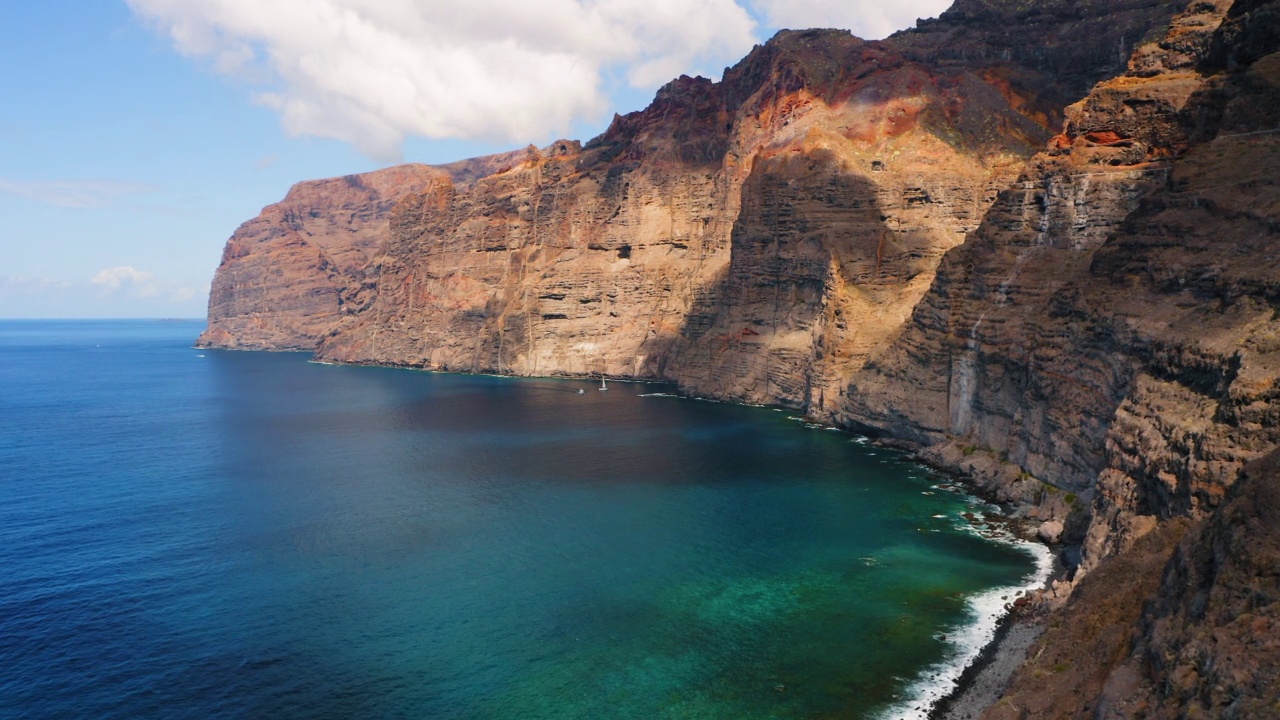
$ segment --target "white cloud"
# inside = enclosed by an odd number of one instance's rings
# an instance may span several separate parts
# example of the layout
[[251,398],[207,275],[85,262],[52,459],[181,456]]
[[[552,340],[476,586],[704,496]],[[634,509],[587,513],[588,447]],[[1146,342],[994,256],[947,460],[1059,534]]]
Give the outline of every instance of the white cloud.
[[537,143],[570,133],[575,122],[600,120],[609,109],[613,78],[622,79],[633,88],[649,91],[683,73],[713,74],[745,55],[765,27],[841,27],[867,38],[878,38],[943,11],[950,0],[671,0],[230,0],[127,0],[135,15],[167,37],[180,52],[253,87],[253,101],[277,111],[290,135],[328,137],[348,142],[379,161],[397,160],[405,137]]
[[683,72],[722,67],[742,56],[756,40],[755,24],[745,8],[729,0],[376,0],[127,0],[134,12],[170,38],[179,52],[205,60],[217,72],[243,79],[259,88],[254,100],[279,112],[288,133],[334,138],[349,142],[379,160],[397,159],[405,136],[530,142],[569,132],[575,120],[597,118],[609,109],[604,78],[618,73],[637,88],[652,88]]
[[169,294],[169,298],[172,302],[179,303],[187,303],[197,298],[199,293],[195,288],[189,287],[174,287]]
[[38,293],[61,292],[72,288],[75,284],[70,281],[47,277],[39,277],[0,275],[0,296],[12,295],[17,296],[23,296]]
[[199,293],[196,289],[181,285],[173,280],[158,278],[152,273],[129,266],[119,266],[102,269],[89,280],[90,284],[97,286],[102,294],[126,296],[131,298],[161,301],[180,304],[189,302],[197,298]]
[[193,317],[202,315],[207,297],[202,291],[174,280],[157,277],[152,273],[127,266],[104,268],[91,278],[70,279],[41,276],[0,274],[0,317]]
[[97,208],[106,207],[122,196],[157,190],[154,186],[133,182],[87,180],[77,181],[23,181],[0,178],[0,192],[6,192],[39,202],[66,208]]
[[867,39],[880,39],[898,30],[913,26],[917,19],[935,17],[952,5],[954,0],[894,0],[888,3],[881,0],[747,0],[768,26],[797,29],[816,27],[830,27],[850,29],[854,34]]
[[152,273],[139,270],[129,266],[119,266],[101,270],[91,278],[90,283],[102,287],[105,291],[113,293],[125,290],[138,297],[147,297],[154,296],[158,291],[158,286]]

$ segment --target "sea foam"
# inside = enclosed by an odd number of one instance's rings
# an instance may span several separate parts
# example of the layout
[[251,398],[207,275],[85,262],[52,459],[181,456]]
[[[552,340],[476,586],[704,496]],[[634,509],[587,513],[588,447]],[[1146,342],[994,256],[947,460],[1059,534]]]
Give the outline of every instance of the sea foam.
[[1018,538],[1006,530],[987,527],[978,528],[966,523],[964,527],[989,539],[1007,543],[1025,552],[1035,560],[1036,568],[1019,584],[994,588],[968,598],[967,604],[972,619],[970,623],[950,630],[945,634],[950,650],[946,659],[923,670],[907,688],[904,701],[892,706],[876,717],[880,720],[927,720],[936,705],[955,691],[965,670],[978,659],[984,649],[993,642],[1001,622],[1009,612],[1012,598],[1043,587],[1052,573],[1053,556],[1045,545]]

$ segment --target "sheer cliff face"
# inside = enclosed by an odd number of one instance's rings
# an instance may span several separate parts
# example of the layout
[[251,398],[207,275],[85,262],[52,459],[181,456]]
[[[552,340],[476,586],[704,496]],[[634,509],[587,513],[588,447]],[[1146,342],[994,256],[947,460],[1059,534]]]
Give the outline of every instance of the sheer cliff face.
[[[621,118],[585,148],[572,141],[439,167],[412,166],[302,185],[232,236],[214,284],[204,345],[315,349],[328,360],[524,375],[593,375],[678,381],[688,392],[788,406],[925,445],[941,462],[971,468],[1007,497],[1034,501],[1086,546],[1086,569],[1165,517],[1213,507],[1242,463],[1275,441],[1274,208],[1271,150],[1276,137],[1272,4],[1251,0],[1190,3],[962,0],[940,18],[883,42],[866,43],[838,31],[784,32],[727,71],[721,83],[683,77],[661,89],[650,108]],[[1062,102],[1100,79],[1082,101]]]
[[388,238],[388,219],[399,200],[445,181],[465,185],[527,156],[525,150],[441,166],[404,165],[370,173],[298,183],[280,203],[266,207],[259,216],[243,224],[228,241],[210,293],[208,328],[198,341],[201,346],[271,350],[310,350],[350,312],[344,305],[344,294],[363,283],[371,261]]
[[[1068,23],[1056,15],[1028,14],[1012,3],[985,3],[882,43],[866,43],[836,31],[784,32],[728,71],[721,83],[683,77],[663,89],[648,110],[617,119],[608,132],[584,148],[569,142],[456,167],[391,169],[404,185],[366,193],[347,186],[377,184],[373,175],[304,185],[234,235],[215,281],[205,344],[233,347],[316,347],[325,359],[518,374],[589,374],[677,380],[692,392],[830,411],[838,407],[850,379],[896,336],[930,284],[943,253],[959,244],[1034,152],[1058,129],[1064,99],[1084,80],[1112,75],[1121,64],[1110,48],[1131,44],[1169,14],[1161,2],[1135,2],[1101,25],[1102,10],[1079,9]],[[1055,27],[1045,42],[1031,42],[1031,30]],[[988,51],[998,34],[1002,51]]]
[[1004,494],[1026,500],[1072,495],[1077,512],[1092,501],[1092,521],[1085,534],[1085,570],[1130,544],[1164,517],[1198,513],[1216,506],[1244,463],[1277,443],[1280,412],[1279,257],[1275,251],[1280,195],[1274,163],[1280,156],[1280,70],[1274,3],[1193,3],[1157,42],[1137,48],[1128,74],[1099,84],[1084,100],[1067,109],[1067,127],[1000,198],[967,244],[948,255],[902,337],[853,381],[841,417],[928,444],[940,460],[974,468]]
[[360,310],[319,347],[328,359],[529,375],[588,374],[676,380],[692,391],[743,400],[797,405],[837,398],[850,375],[898,328],[928,286],[941,254],[958,243],[1049,130],[1015,109],[1001,89],[965,72],[937,75],[891,50],[832,30],[783,34],[726,73],[723,83],[683,78],[664,88],[646,111],[618,119],[606,134],[584,148],[561,142],[466,189],[443,183],[405,199],[391,220],[391,237],[365,285],[346,304]]
[[201,345],[248,349],[313,349],[321,336],[333,328],[342,310],[341,293],[362,277],[369,260],[386,238],[385,222],[393,206],[407,192],[415,191],[447,173],[427,166],[408,165],[363,175],[306,182],[294,186],[284,200],[263,210],[259,216],[243,224],[227,243],[210,294],[208,327],[200,340]]

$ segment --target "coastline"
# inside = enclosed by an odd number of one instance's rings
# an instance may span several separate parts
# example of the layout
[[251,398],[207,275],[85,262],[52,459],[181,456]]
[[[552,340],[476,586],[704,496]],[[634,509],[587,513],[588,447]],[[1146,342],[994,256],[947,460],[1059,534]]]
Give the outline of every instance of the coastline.
[[965,670],[952,693],[937,701],[927,720],[975,720],[1000,701],[1014,673],[1025,661],[1029,650],[1044,632],[1045,626],[1039,620],[1014,613],[1007,614],[998,627],[994,638]]
[[943,675],[937,666],[926,669],[924,676],[910,686],[911,696],[878,716],[876,720],[975,720],[1001,699],[1013,675],[1026,659],[1028,651],[1045,631],[1044,618],[1028,607],[1014,605],[1013,599],[1030,597],[1066,574],[1058,555],[1059,548],[1041,542],[1019,513],[1026,505],[997,498],[991,488],[980,484],[968,471],[924,454],[920,445],[890,436],[873,437],[859,433],[858,429],[831,426],[838,430],[865,438],[866,442],[903,452],[914,462],[945,476],[971,496],[988,504],[994,512],[986,514],[982,524],[969,524],[972,531],[985,537],[1025,548],[1036,558],[1038,571],[1021,585],[991,590],[970,600],[971,605],[981,605],[984,598],[994,598],[999,607],[993,615],[981,616],[961,632],[990,633],[974,651],[962,653],[963,663],[952,662],[959,672]]
[[[975,717],[998,700],[1012,674],[1025,658],[1026,650],[1039,636],[1043,629],[1037,624],[1021,621],[1014,601],[1046,586],[1055,573],[1055,556],[1045,544],[1019,537],[1008,527],[986,525],[969,525],[970,531],[995,541],[1006,542],[1027,552],[1036,563],[1036,570],[1025,578],[1021,584],[994,588],[971,597],[968,603],[975,616],[974,621],[949,633],[950,642],[956,651],[954,656],[926,669],[908,687],[906,700],[891,707],[878,716],[879,720],[955,720]],[[948,714],[952,708],[960,714]],[[1000,508],[1006,518],[1008,512]]]

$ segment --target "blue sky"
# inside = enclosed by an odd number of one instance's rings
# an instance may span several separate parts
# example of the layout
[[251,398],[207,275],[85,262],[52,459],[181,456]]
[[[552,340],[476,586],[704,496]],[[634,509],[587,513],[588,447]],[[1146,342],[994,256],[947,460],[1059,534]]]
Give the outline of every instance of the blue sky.
[[223,244],[235,228],[300,180],[372,170],[399,161],[438,163],[568,137],[587,139],[604,129],[613,113],[643,108],[658,85],[681,73],[719,76],[720,71],[780,27],[836,26],[873,38],[939,12],[949,0],[901,0],[890,10],[871,0],[549,0],[542,4],[505,0],[143,0],[93,2],[46,0],[40,3],[5,3],[0,11],[0,219],[0,317],[201,317]]

